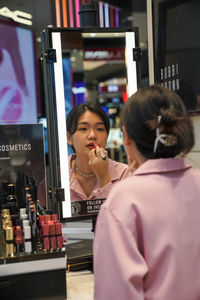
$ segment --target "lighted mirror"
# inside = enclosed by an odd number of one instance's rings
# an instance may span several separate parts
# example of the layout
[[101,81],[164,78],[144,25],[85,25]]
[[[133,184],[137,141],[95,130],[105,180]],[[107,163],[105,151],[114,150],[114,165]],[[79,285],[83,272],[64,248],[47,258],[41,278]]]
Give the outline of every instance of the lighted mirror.
[[125,152],[123,150],[121,132],[119,126],[119,120],[120,110],[128,97],[136,91],[139,83],[138,71],[139,67],[138,28],[132,28],[114,29],[108,28],[104,29],[100,28],[75,28],[66,29],[54,28],[47,28],[43,34],[43,53],[44,75],[46,90],[45,96],[46,100],[50,171],[50,182],[48,183],[51,187],[64,190],[64,201],[62,201],[62,219],[83,215],[85,216],[97,214],[98,206],[102,203],[103,199],[95,199],[76,202],[71,202],[70,194],[68,156],[72,150],[67,143],[67,137],[66,118],[70,110],[75,106],[82,103],[92,103],[100,105],[103,109],[108,114],[110,122],[110,132],[108,137],[106,149],[112,159],[123,162],[126,162]]

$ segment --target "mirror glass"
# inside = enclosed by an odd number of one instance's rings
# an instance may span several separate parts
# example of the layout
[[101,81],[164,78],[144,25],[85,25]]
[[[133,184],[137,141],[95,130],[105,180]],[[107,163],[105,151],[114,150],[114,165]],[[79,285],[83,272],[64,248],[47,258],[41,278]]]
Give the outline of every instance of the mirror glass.
[[[119,126],[119,115],[122,107],[127,98],[127,73],[125,61],[125,32],[66,32],[62,32],[61,37],[62,52],[65,102],[65,111],[67,116],[70,110],[76,105],[83,103],[92,103],[100,105],[106,112],[109,117],[111,127],[107,145],[107,149],[109,152],[109,157],[117,161],[126,162],[122,145],[122,138]],[[68,154],[72,153],[72,148],[68,147]]]
[[[92,202],[86,201],[81,201],[71,204],[69,183],[70,179],[67,171],[69,167],[67,158],[74,150],[67,144],[66,133],[66,118],[70,110],[75,106],[82,103],[92,103],[100,105],[104,111],[108,114],[110,122],[110,132],[108,137],[106,149],[108,153],[109,158],[121,162],[126,163],[126,156],[123,147],[120,126],[120,111],[129,96],[137,90],[137,64],[133,56],[133,49],[138,45],[138,37],[137,28],[125,29],[81,29],[51,30],[52,48],[56,50],[56,61],[54,64],[54,71],[56,107],[57,114],[56,118],[58,134],[59,164],[60,186],[65,190],[65,200],[62,207],[63,218],[80,215],[80,210],[84,214],[93,214],[97,213],[97,206],[104,200],[100,199],[96,199]],[[66,140],[66,144],[62,141]]]

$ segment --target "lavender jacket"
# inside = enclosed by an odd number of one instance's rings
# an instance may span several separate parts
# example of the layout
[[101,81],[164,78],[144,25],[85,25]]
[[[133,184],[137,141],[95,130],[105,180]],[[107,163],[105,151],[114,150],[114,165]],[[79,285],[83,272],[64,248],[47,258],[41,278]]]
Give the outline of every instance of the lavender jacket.
[[94,245],[94,256],[95,300],[200,300],[200,170],[194,169],[183,159],[156,159],[147,161],[139,167],[133,175],[114,186],[107,199],[101,208],[97,221]]
[[75,201],[86,200],[95,199],[106,198],[113,185],[117,182],[131,174],[128,170],[128,165],[118,162],[114,161],[110,159],[108,161],[108,169],[110,177],[110,182],[105,186],[101,188],[98,187],[98,183],[95,187],[89,197],[86,195],[76,178],[72,168],[71,167],[71,161],[74,157],[74,154],[73,154],[69,156],[69,167],[70,187],[70,191],[71,201]]

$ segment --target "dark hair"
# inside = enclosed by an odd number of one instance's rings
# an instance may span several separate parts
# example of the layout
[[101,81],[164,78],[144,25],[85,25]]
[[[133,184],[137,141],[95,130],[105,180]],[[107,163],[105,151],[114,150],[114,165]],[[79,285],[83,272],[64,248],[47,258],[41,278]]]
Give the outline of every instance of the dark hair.
[[[147,158],[161,158],[174,157],[179,154],[187,154],[194,145],[194,135],[192,122],[189,117],[186,109],[180,97],[174,92],[159,85],[152,85],[140,89],[133,95],[129,98],[122,111],[121,116],[121,126],[124,126],[130,138],[135,142],[137,147],[141,154]],[[166,146],[159,142],[155,154],[153,150],[156,137],[156,128],[159,128],[159,132],[171,135],[175,137],[177,141],[175,145]],[[158,125],[158,116],[161,116],[161,121]]]
[[107,115],[101,107],[97,105],[89,103],[85,104],[80,104],[74,107],[69,113],[66,120],[67,130],[70,135],[73,135],[75,132],[77,128],[78,121],[80,117],[84,112],[89,111],[90,111],[97,114],[102,120],[105,126],[107,133],[108,134],[109,134],[110,124],[109,119]]

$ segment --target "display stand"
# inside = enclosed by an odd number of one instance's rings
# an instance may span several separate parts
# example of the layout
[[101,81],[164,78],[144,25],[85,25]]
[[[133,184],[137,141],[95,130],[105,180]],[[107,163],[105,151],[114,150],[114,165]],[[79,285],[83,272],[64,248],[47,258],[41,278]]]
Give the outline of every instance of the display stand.
[[65,251],[47,253],[43,252],[35,254],[6,258],[1,256],[0,261],[0,291],[1,299],[11,300],[15,299],[26,300],[31,299],[38,300],[47,299],[62,300],[66,299],[66,278],[65,274],[66,270],[66,260]]

